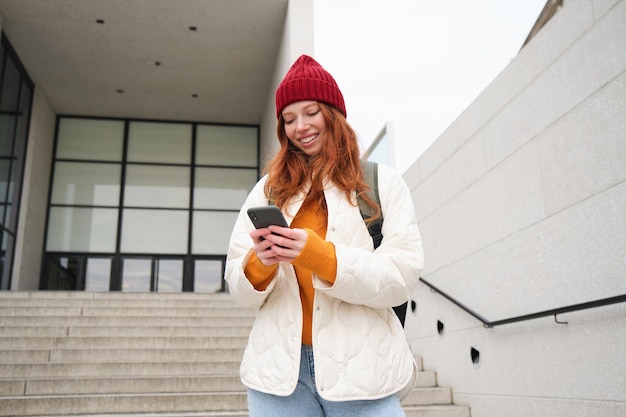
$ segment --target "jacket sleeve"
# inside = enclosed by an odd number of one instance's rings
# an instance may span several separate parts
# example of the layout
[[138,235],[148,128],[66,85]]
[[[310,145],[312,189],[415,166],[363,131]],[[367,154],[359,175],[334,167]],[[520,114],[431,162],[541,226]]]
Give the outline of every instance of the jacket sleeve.
[[423,267],[423,248],[410,191],[401,176],[389,167],[379,164],[379,192],[383,217],[383,239],[381,245],[375,250],[357,207],[344,217],[339,217],[329,232],[332,236],[332,228],[352,227],[352,235],[362,236],[358,241],[367,243],[358,245],[343,233],[339,233],[329,239],[335,244],[337,261],[337,277],[332,285],[318,277],[314,278],[314,287],[330,296],[352,304],[365,305],[374,308],[386,308],[399,305],[407,301],[415,290]]
[[254,226],[248,217],[247,212],[248,208],[268,205],[268,201],[263,189],[266,179],[264,176],[255,186],[248,196],[240,211],[234,226],[230,239],[226,262],[225,274],[225,278],[228,284],[229,292],[234,301],[246,306],[260,308],[264,303],[266,298],[273,289],[275,285],[275,279],[270,282],[264,290],[256,290],[252,284],[245,275],[244,270],[251,254],[253,243],[249,235]]

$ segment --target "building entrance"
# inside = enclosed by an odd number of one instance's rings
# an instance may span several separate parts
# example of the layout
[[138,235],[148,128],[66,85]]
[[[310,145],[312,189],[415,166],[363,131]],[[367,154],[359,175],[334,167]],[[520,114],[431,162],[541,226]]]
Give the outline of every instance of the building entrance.
[[60,116],[58,120],[46,233],[46,244],[41,289],[140,292],[179,292],[184,291],[213,292],[226,290],[223,278],[225,258],[232,228],[247,195],[258,180],[258,127],[195,123]]
[[225,256],[201,257],[133,255],[125,256],[82,254],[48,254],[44,266],[43,289],[72,291],[79,290],[98,292],[114,291],[131,292],[180,292],[184,291],[207,292],[217,292],[226,291],[226,285],[223,277]]

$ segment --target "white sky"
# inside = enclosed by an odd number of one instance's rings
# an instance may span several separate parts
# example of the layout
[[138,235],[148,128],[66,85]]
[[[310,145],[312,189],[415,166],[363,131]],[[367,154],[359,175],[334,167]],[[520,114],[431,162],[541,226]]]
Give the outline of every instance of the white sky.
[[506,66],[517,54],[547,0],[314,0],[314,26],[315,58],[331,73],[338,83],[346,101],[348,120],[361,138],[363,150],[367,147],[389,120],[395,125],[395,166],[402,174],[432,144]]

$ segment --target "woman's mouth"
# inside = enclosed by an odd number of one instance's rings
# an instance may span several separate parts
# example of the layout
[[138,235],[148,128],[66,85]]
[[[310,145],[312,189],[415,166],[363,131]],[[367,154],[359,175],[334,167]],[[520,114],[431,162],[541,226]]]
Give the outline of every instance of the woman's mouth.
[[305,145],[313,141],[318,135],[317,133],[300,139],[299,138],[299,142]]

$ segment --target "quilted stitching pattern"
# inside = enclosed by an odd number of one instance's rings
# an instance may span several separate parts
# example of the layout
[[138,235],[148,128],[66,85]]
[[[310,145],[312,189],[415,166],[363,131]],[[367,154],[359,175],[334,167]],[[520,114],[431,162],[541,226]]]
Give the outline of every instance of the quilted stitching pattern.
[[[316,303],[313,320],[313,334],[317,385],[321,395],[330,400],[372,399],[411,389],[416,373],[416,367],[401,325],[390,306],[400,304],[408,299],[417,284],[423,261],[420,236],[409,191],[399,175],[387,167],[379,165],[379,191],[385,217],[382,245],[372,254],[373,245],[358,208],[345,200],[343,193],[330,186],[325,192],[330,218],[326,238],[335,244],[338,262],[337,280],[333,286],[315,277]],[[261,180],[252,191],[241,212],[233,233],[227,264],[226,275],[231,294],[236,301],[259,310],[241,366],[242,381],[249,387],[278,395],[289,395],[297,383],[301,340],[302,315],[297,282],[291,265],[281,265],[274,280],[264,292],[258,292],[247,281],[243,269],[251,244],[249,233],[252,227],[244,213],[249,207],[267,204]],[[296,213],[299,207],[297,201],[286,213]]]

